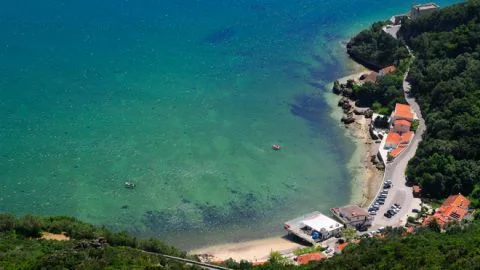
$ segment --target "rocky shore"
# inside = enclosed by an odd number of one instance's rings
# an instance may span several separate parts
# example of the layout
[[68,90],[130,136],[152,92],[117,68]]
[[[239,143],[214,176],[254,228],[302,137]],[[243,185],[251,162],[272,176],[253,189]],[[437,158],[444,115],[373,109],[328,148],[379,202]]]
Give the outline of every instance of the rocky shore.
[[[348,98],[348,94],[354,82],[358,82],[360,77],[371,71],[365,69],[360,72],[338,79],[332,86],[332,91],[339,96],[335,96],[336,105],[340,108],[343,114],[340,120],[344,125],[346,129],[347,135],[351,137],[357,145],[357,151],[352,159],[352,161],[349,165],[349,169],[353,176],[353,189],[351,202],[363,206],[367,206],[376,195],[377,190],[381,183],[383,175],[383,167],[377,163],[374,158],[378,151],[379,144],[370,137],[369,127],[372,120],[373,111],[368,108],[357,107],[354,101]],[[338,113],[334,115],[338,118]],[[360,158],[360,163],[357,162]]]

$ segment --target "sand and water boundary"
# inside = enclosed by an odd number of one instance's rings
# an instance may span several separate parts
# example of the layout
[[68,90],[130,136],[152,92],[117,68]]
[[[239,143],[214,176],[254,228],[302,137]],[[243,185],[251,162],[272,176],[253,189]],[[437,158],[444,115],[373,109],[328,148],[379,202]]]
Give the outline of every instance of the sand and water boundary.
[[[355,143],[355,150],[350,160],[346,165],[352,177],[350,202],[365,207],[374,197],[382,180],[383,172],[379,170],[371,163],[370,158],[376,151],[375,146],[369,135],[369,121],[362,115],[356,117],[356,121],[345,128],[345,135]],[[273,251],[278,251],[284,254],[291,253],[293,250],[302,246],[281,236],[233,243],[219,244],[200,248],[188,251],[191,254],[201,254],[210,261],[223,261],[231,258],[238,261],[245,260],[252,262],[258,262],[267,261],[269,254]],[[337,121],[339,125],[344,126],[340,121],[343,114],[341,109],[336,105],[341,97],[332,93],[331,89],[333,82],[326,86],[324,93],[325,100],[331,107],[331,112],[330,116]],[[369,72],[369,70],[351,61],[350,66],[351,71],[349,75],[338,79],[340,83],[345,83],[350,79],[357,79],[363,74]]]

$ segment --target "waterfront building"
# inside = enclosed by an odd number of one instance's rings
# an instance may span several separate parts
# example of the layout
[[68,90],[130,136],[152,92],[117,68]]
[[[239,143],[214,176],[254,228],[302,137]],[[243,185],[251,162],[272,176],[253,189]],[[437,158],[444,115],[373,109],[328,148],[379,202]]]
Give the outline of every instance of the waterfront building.
[[406,120],[412,122],[415,118],[415,116],[412,108],[407,104],[396,103],[395,108],[391,115],[391,119],[392,121],[401,120]]
[[429,14],[439,9],[439,7],[437,4],[433,3],[425,3],[427,4],[423,4],[413,5],[410,12],[410,17],[411,19],[415,19],[423,15]]
[[407,132],[402,134],[395,132],[389,132],[386,139],[385,144],[385,149],[394,149],[400,146],[401,145],[407,145],[413,138],[414,134],[411,130]]
[[405,133],[410,131],[411,126],[411,122],[401,119],[400,120],[396,120],[394,121],[392,126],[391,131],[398,133]]
[[343,207],[337,208],[331,208],[332,214],[342,222],[345,226],[349,226],[357,228],[371,226],[373,218],[369,215],[367,211],[360,207],[356,205],[348,205]]
[[387,74],[393,73],[397,70],[395,66],[393,65],[389,66],[388,66],[384,68],[379,71],[378,76],[383,76]]
[[317,211],[310,213],[305,215],[286,222],[285,221],[284,227],[288,233],[295,235],[303,240],[312,244],[316,244],[329,238],[333,236],[340,235],[341,229],[345,227],[340,223],[333,219],[324,215]]

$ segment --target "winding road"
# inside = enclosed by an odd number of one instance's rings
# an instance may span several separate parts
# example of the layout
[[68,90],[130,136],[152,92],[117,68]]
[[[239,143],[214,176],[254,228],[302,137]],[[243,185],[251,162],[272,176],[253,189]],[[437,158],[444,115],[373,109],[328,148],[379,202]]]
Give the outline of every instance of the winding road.
[[[414,137],[407,148],[392,162],[387,164],[385,169],[384,180],[391,180],[394,185],[390,189],[384,205],[381,206],[374,218],[372,225],[373,230],[383,227],[391,226],[396,227],[405,225],[408,215],[412,215],[412,208],[420,209],[420,199],[413,197],[411,187],[407,187],[405,184],[405,173],[409,160],[414,157],[415,153],[422,138],[423,134],[426,129],[425,122],[422,116],[419,105],[417,103],[409,94],[410,90],[410,85],[406,80],[409,71],[407,71],[403,81],[403,87],[405,98],[419,118],[419,125]],[[384,217],[384,213],[395,203],[399,204],[402,208],[396,215],[390,218]],[[380,191],[384,188],[380,187]]]

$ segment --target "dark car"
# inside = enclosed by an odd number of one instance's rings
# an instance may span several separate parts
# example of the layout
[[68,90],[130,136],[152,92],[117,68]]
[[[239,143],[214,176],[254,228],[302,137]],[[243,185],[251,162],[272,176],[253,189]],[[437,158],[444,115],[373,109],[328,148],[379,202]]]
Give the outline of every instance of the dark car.
[[412,209],[412,212],[415,213],[420,213],[420,210],[418,209]]
[[391,218],[393,216],[387,212],[383,214],[385,215],[384,216],[388,218]]
[[369,229],[365,226],[361,226],[357,228],[358,231],[363,232],[367,231]]

